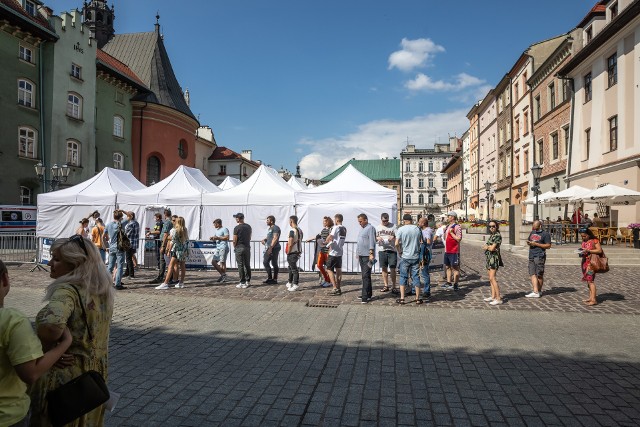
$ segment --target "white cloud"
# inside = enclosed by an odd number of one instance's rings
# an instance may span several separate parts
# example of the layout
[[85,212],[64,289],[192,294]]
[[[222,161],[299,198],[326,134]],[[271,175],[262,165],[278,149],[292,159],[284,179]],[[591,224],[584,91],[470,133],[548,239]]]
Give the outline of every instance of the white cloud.
[[353,158],[360,159],[377,159],[385,157],[399,157],[401,151],[406,145],[407,136],[410,143],[419,148],[428,148],[433,147],[434,142],[446,143],[449,134],[456,133],[460,136],[468,127],[469,123],[466,117],[468,109],[420,116],[405,121],[379,120],[361,124],[355,132],[339,137],[314,140],[305,139],[298,143],[316,148],[316,150],[305,156],[299,162],[303,175],[308,178],[317,179],[322,178]]
[[458,74],[450,83],[439,79],[435,81],[428,76],[420,72],[415,79],[407,81],[405,85],[406,88],[413,91],[458,91],[483,84],[485,81],[465,73]]
[[396,68],[406,72],[410,71],[416,68],[425,66],[435,54],[446,51],[444,47],[436,44],[430,39],[426,39],[422,38],[414,40],[403,38],[401,42],[402,49],[391,53],[388,59],[389,64],[388,69]]

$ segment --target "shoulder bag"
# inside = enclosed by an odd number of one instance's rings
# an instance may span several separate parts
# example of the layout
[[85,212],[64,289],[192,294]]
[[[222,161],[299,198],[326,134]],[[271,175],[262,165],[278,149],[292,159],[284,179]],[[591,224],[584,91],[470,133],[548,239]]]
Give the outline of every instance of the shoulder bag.
[[127,252],[131,249],[131,245],[130,241],[125,232],[122,228],[121,224],[118,225],[117,238],[117,249],[118,251]]
[[[54,390],[47,393],[47,398],[48,414],[52,424],[54,427],[63,426],[88,413],[108,401],[110,396],[109,391],[103,378],[99,372],[91,370],[84,373]],[[85,309],[78,289],[72,285],[77,294],[82,311],[82,315],[91,343],[93,339],[87,320]]]
[[602,251],[602,254],[590,254],[590,268],[593,272],[598,273],[604,273],[609,271],[608,259]]

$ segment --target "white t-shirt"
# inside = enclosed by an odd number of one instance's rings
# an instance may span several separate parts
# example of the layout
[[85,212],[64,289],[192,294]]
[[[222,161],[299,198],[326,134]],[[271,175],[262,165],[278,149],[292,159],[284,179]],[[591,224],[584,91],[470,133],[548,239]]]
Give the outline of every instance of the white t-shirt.
[[443,237],[447,227],[446,223],[445,225],[443,225],[436,230],[435,237],[436,237],[442,241],[443,239]]
[[346,238],[346,234],[347,230],[343,225],[334,225],[331,230],[330,235],[332,236],[332,240],[329,245],[329,256],[343,256],[343,246]]
[[394,224],[389,222],[387,226],[380,224],[376,226],[376,242],[379,247],[378,251],[379,250],[386,251],[396,251],[395,244],[395,240],[396,236],[397,228]]

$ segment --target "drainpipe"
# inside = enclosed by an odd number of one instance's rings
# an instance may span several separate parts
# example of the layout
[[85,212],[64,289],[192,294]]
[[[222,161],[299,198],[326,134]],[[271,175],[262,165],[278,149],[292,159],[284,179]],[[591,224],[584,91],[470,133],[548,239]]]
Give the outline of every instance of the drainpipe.
[[[43,96],[44,92],[43,85],[44,87],[43,64],[43,51],[46,41],[43,40],[40,45],[38,50],[39,62],[38,66],[39,72],[39,93],[40,109],[39,113],[40,129],[40,135],[39,139],[40,143],[41,160],[43,165],[46,165],[46,159],[45,144],[44,140],[45,136],[44,111],[44,101]],[[45,166],[43,181],[43,193],[47,193],[47,175],[48,171]]]
[[[147,108],[148,104],[146,101],[145,104],[140,110],[141,117],[140,118],[139,144],[139,170],[140,178],[142,178],[142,147],[143,129],[143,125],[144,109]],[[142,182],[142,179],[139,180]]]
[[[575,83],[573,78],[558,76],[561,80],[568,80],[570,85],[571,91],[571,105],[570,112],[569,135],[569,149],[567,154],[566,179],[566,187],[569,188],[570,184],[571,163],[573,147],[574,120],[575,106]],[[568,214],[568,205],[565,205],[565,218]]]

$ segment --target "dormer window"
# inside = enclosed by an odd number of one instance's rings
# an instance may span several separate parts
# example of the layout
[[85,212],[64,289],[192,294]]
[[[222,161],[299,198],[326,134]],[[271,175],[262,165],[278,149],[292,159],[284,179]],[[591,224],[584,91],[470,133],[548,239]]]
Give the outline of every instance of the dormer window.
[[36,5],[34,2],[27,0],[26,0],[24,4],[25,11],[30,15],[32,16],[36,16]]
[[610,16],[612,20],[616,18],[618,15],[618,4],[616,1],[614,4],[613,3],[609,9],[610,11]]
[[593,29],[594,28],[590,27],[585,30],[585,35],[586,43],[588,43],[592,40],[593,36]]

